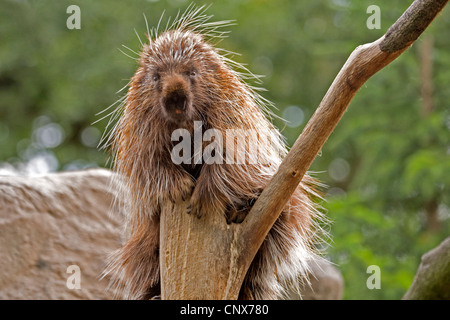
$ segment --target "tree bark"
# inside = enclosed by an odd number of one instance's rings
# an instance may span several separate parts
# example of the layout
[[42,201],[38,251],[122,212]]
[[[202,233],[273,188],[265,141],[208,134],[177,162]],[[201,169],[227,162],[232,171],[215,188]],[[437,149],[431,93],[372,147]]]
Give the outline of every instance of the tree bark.
[[235,224],[227,225],[223,215],[217,214],[206,214],[200,219],[186,213],[187,202],[177,203],[173,206],[164,207],[161,215],[160,246],[161,288],[161,299],[187,299],[191,300],[202,299],[237,299],[242,281],[245,275],[246,269],[242,268],[242,254],[245,248],[241,247],[242,243],[239,239],[241,229],[245,227],[245,222],[240,225]]
[[211,214],[199,220],[186,214],[187,201],[173,205],[168,204],[162,209],[160,256],[162,292],[162,299],[237,299],[241,285],[247,270],[264,239],[318,153],[334,129],[358,90],[370,77],[402,54],[421,34],[449,0],[416,0],[387,32],[384,36],[372,43],[357,47],[352,53],[334,81],[314,114],[282,163],[279,169],[252,208],[245,221],[241,224],[226,225],[222,216]]
[[403,298],[403,300],[450,300],[450,237],[448,237],[437,247],[422,256],[421,263],[411,286]]

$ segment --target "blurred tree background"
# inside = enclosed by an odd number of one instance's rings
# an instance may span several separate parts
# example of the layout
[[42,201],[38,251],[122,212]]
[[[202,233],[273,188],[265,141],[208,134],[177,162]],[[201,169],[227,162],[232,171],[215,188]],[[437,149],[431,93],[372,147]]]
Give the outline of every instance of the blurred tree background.
[[[346,285],[344,299],[400,299],[411,283],[422,254],[431,249],[450,234],[450,85],[450,15],[447,7],[411,49],[368,81],[356,96],[342,120],[311,168],[327,186],[324,207],[331,221],[328,257],[342,270]],[[125,86],[136,69],[136,62],[119,51],[135,56],[128,48],[139,52],[140,44],[136,33],[144,39],[146,31],[144,13],[151,27],[155,27],[164,9],[166,17],[174,17],[179,9],[184,10],[191,2],[177,0],[113,2],[109,1],[21,0],[0,0],[0,174],[37,174],[107,165],[107,155],[96,147],[108,120],[92,124],[101,117],[97,114],[125,94],[117,91]],[[313,1],[230,0],[213,2],[208,12],[216,19],[234,19],[237,24],[230,27],[231,36],[220,43],[221,47],[241,54],[232,58],[245,64],[255,73],[264,75],[263,86],[269,90],[263,94],[279,108],[273,111],[289,122],[274,120],[290,144],[294,142],[348,56],[357,45],[374,41],[385,33],[412,1],[327,0]],[[81,30],[69,30],[66,26],[67,6],[77,4],[81,10]],[[366,285],[368,265],[378,265],[381,270],[381,289],[369,290]],[[365,24],[370,15],[365,11],[373,3],[381,8],[380,29],[369,29]]]

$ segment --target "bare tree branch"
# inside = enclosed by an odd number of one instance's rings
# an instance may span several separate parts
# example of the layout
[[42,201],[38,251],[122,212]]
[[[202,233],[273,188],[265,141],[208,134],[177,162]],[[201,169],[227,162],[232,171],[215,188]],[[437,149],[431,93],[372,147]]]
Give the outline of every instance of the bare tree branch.
[[450,237],[448,237],[437,247],[422,256],[421,263],[411,286],[402,299],[407,300],[450,300]]

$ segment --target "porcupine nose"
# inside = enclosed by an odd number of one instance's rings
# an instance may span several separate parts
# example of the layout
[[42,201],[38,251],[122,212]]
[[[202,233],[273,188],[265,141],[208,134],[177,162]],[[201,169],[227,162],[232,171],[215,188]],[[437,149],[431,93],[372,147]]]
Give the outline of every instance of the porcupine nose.
[[178,121],[184,119],[187,106],[188,102],[188,94],[187,90],[186,85],[182,80],[178,79],[170,79],[167,84],[163,89],[163,98],[162,102],[166,112],[171,119]]
[[186,108],[187,98],[186,93],[182,90],[175,90],[177,91],[173,91],[167,95],[164,99],[164,105],[166,109],[169,113],[177,115],[177,114],[181,114]]

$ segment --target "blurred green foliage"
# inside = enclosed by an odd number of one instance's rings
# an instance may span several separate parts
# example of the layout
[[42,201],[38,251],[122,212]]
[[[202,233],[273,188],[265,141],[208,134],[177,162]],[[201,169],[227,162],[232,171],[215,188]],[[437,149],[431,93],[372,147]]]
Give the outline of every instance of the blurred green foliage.
[[[347,112],[311,168],[319,173],[315,175],[327,184],[325,208],[332,222],[329,257],[342,270],[346,284],[345,299],[400,299],[410,285],[422,254],[434,247],[450,232],[450,107],[450,15],[447,7],[413,46],[397,60],[370,79],[355,97]],[[184,10],[190,3],[178,0],[162,1],[135,1],[131,2],[43,0],[27,1],[0,0],[0,168],[28,168],[45,164],[48,171],[74,169],[106,165],[106,153],[97,149],[98,140],[106,125],[107,120],[91,125],[100,117],[95,115],[125,94],[116,92],[126,85],[136,67],[136,62],[119,51],[134,55],[127,47],[139,52],[140,44],[135,32],[143,39],[146,32],[144,13],[151,27],[156,25],[162,13],[174,17],[179,9]],[[222,47],[241,54],[232,58],[247,65],[254,73],[265,75],[263,86],[269,90],[263,95],[276,104],[278,115],[283,116],[284,110],[301,112],[303,117],[292,127],[276,119],[275,124],[281,129],[290,145],[294,142],[350,53],[356,46],[378,39],[409,5],[411,1],[375,1],[381,10],[381,29],[366,28],[367,7],[375,3],[368,0],[275,1],[261,0],[214,1],[209,11],[217,20],[230,19],[236,20],[231,36],[220,43]],[[424,39],[432,39],[432,111],[424,115],[420,50]],[[81,30],[69,30],[66,26],[67,6],[77,4],[81,10]],[[381,290],[369,290],[366,285],[368,265],[378,265],[381,269]]]

